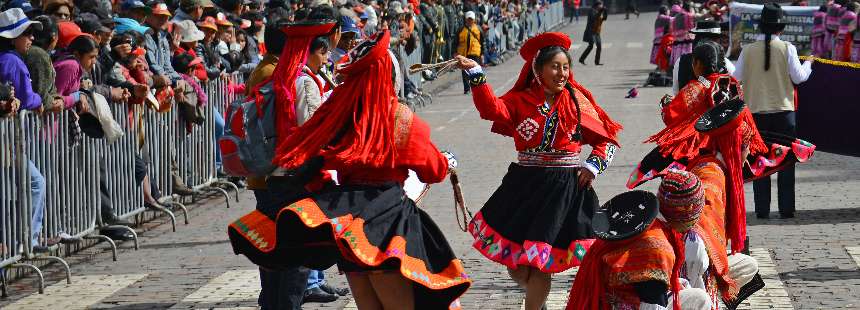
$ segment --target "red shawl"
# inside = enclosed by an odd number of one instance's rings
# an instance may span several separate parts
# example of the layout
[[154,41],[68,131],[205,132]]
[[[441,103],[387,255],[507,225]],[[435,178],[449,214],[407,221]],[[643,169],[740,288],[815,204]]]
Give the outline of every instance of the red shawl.
[[668,71],[671,65],[670,61],[671,55],[672,45],[674,42],[674,38],[670,33],[666,33],[662,38],[655,58],[659,69],[663,71]]
[[[611,119],[605,111],[598,105],[591,92],[575,80],[572,70],[568,81],[574,89],[579,91],[588,99],[589,103],[580,102],[580,105],[590,104],[596,112],[596,117],[582,112],[582,120],[572,121],[577,119],[575,105],[570,96],[563,96],[557,101],[559,115],[562,119],[561,124],[574,124],[578,122],[585,128],[612,141],[616,145],[620,145],[617,138],[617,134],[623,127]],[[551,46],[560,46],[566,50],[570,49],[571,43],[570,38],[565,34],[557,32],[547,32],[532,38],[525,42],[520,51],[521,55],[526,62],[521,70],[517,81],[511,90],[500,98],[507,99],[529,91],[537,82],[536,78],[532,72],[534,61],[541,49]],[[508,125],[500,123],[493,123],[492,131],[499,134],[512,137],[515,130]]]
[[[642,233],[632,238],[619,241],[607,241],[598,239],[589,249],[574,280],[566,310],[610,310],[611,306],[607,296],[608,292],[623,294],[622,299],[631,302],[638,299],[634,292],[618,292],[618,288],[628,287],[635,283],[656,280],[655,275],[662,274],[669,277],[669,287],[676,297],[680,289],[680,268],[684,260],[683,241],[677,232],[658,220]],[[674,309],[680,309],[680,298],[674,298]],[[632,291],[631,288],[624,291]]]

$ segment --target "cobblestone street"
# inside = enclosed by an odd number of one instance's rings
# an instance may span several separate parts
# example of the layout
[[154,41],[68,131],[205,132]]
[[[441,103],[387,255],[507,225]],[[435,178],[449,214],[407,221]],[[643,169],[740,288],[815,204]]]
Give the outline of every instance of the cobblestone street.
[[[0,300],[2,309],[225,309],[256,309],[256,298],[260,289],[257,268],[244,257],[233,255],[225,229],[230,222],[255,208],[251,191],[240,192],[240,201],[228,209],[222,200],[214,199],[192,207],[189,213],[190,225],[177,225],[177,231],[172,233],[169,223],[159,219],[140,230],[140,250],[134,250],[130,242],[120,244],[119,261],[112,262],[110,252],[100,245],[71,256],[72,284],[66,284],[63,271],[55,266],[47,267],[45,294],[37,294],[32,275],[11,283],[9,299]],[[797,211],[795,219],[779,220],[774,198],[771,220],[757,220],[753,209],[751,185],[747,186],[748,228],[752,254],[759,262],[767,286],[746,304],[745,309],[860,309],[860,159],[819,152],[812,161],[797,168]],[[594,186],[602,202],[624,191],[627,178],[638,162],[653,146],[640,143],[662,126],[657,102],[670,88],[640,88],[637,99],[624,99],[630,88],[642,83],[653,68],[648,62],[655,14],[649,13],[637,19],[625,20],[619,15],[611,15],[604,26],[603,66],[574,64],[573,70],[577,80],[591,90],[602,107],[626,128],[620,135],[622,145],[608,171],[596,178]],[[489,133],[490,122],[480,120],[469,95],[464,97],[461,84],[457,82],[433,94],[433,103],[417,113],[431,125],[434,143],[441,149],[449,150],[458,156],[460,176],[468,207],[475,213],[498,186],[509,164],[516,156],[512,139]],[[421,206],[435,218],[475,282],[462,299],[463,309],[522,309],[522,293],[508,277],[504,267],[487,260],[471,247],[471,236],[459,230],[452,203],[452,190],[447,181],[433,187]],[[486,69],[488,81],[499,94],[513,86],[523,62],[516,54],[502,65]],[[548,304],[549,309],[564,309],[575,269],[555,276]],[[561,29],[573,37],[575,58],[582,52],[583,20]],[[330,304],[306,304],[304,309],[356,309],[349,294]],[[330,283],[346,288],[345,278],[332,268],[327,271]],[[655,191],[655,181],[642,186]]]

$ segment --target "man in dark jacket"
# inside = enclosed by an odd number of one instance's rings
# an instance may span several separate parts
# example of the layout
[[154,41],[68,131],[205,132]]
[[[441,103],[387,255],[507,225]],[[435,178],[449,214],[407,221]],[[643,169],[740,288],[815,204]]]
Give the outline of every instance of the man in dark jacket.
[[439,29],[437,22],[436,10],[432,7],[436,4],[434,0],[423,0],[419,5],[419,10],[422,17],[423,30],[421,39],[422,43],[422,63],[432,63],[436,61],[430,58],[433,54],[433,51],[436,34]]
[[460,5],[458,0],[445,0],[444,9],[447,19],[447,26],[445,27],[446,49],[444,55],[445,59],[451,59],[456,51],[459,31],[463,26],[463,21],[462,12],[459,7]]
[[600,35],[603,22],[607,19],[608,15],[604,7],[602,2],[598,0],[594,2],[594,3],[588,17],[587,23],[583,37],[583,40],[589,44],[579,59],[581,64],[585,65],[585,60],[596,44],[595,65],[602,65],[600,62],[600,58],[602,47],[601,37]]

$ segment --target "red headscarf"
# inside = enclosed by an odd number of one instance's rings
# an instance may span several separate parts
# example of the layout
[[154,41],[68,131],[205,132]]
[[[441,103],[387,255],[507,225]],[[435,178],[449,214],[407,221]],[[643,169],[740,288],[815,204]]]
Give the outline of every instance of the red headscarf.
[[339,71],[344,80],[342,84],[335,88],[329,98],[305,124],[295,130],[295,134],[289,136],[282,145],[286,151],[278,158],[283,167],[296,168],[312,156],[323,155],[326,161],[332,160],[344,164],[359,164],[374,167],[393,167],[396,156],[396,146],[394,138],[395,111],[399,104],[396,97],[392,80],[393,63],[388,51],[390,36],[389,31],[383,31],[368,39],[348,53],[349,63]]
[[[581,121],[576,119],[576,107],[571,97],[561,96],[570,99],[558,101],[561,103],[558,109],[560,117],[568,124],[578,123],[595,133],[605,137],[617,145],[617,134],[623,127],[611,119],[599,106],[590,91],[576,81],[571,70],[568,81],[574,89],[582,93],[589,101],[598,115],[597,119],[583,112]],[[526,62],[522,69],[514,86],[501,98],[509,98],[521,92],[530,90],[534,83],[540,83],[533,72],[534,62],[541,49],[552,46],[559,46],[566,50],[570,49],[571,41],[568,35],[558,32],[547,32],[527,40],[520,50],[520,54]],[[492,131],[503,135],[512,136],[513,129],[499,123],[494,123]]]
[[[280,29],[286,34],[285,45],[272,75],[269,80],[258,84],[262,86],[272,81],[276,97],[275,104],[275,109],[277,116],[277,132],[279,139],[273,163],[280,166],[286,165],[283,158],[290,149],[285,147],[286,137],[288,137],[297,125],[297,120],[295,107],[296,85],[296,80],[307,59],[311,42],[317,37],[329,33],[336,26],[336,22],[328,21],[291,23]],[[258,109],[262,102],[262,96],[257,96]]]

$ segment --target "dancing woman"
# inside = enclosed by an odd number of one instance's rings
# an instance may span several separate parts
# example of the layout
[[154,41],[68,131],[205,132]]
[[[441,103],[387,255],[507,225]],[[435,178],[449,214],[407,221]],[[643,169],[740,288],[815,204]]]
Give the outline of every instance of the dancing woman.
[[293,182],[299,182],[322,169],[337,171],[340,185],[314,193],[311,197],[295,201],[281,209],[274,217],[254,211],[230,225],[229,234],[235,251],[245,255],[255,263],[267,268],[279,268],[301,265],[314,269],[324,269],[335,264],[345,273],[359,309],[417,309],[459,308],[458,298],[467,290],[471,283],[440,230],[425,212],[417,208],[414,202],[405,196],[402,185],[411,169],[423,183],[440,183],[448,174],[450,154],[441,154],[429,139],[430,127],[397,101],[396,86],[400,80],[394,58],[388,51],[390,34],[386,31],[377,34],[350,51],[346,65],[338,71],[344,80],[310,119],[284,141],[287,152],[276,158],[281,166],[293,171]]
[[[463,57],[458,57],[460,67],[468,73],[472,87],[474,103],[482,118],[493,122],[492,131],[513,138],[519,155],[519,162],[511,164],[500,186],[469,225],[470,232],[475,238],[474,247],[486,257],[507,267],[512,279],[526,290],[525,308],[529,310],[540,309],[545,301],[551,285],[551,275],[579,265],[580,261],[593,241],[591,218],[599,200],[590,185],[595,177],[606,169],[617,149],[617,133],[622,129],[596,103],[591,93],[573,79],[568,52],[571,42],[567,35],[552,32],[542,34],[527,41],[519,52],[526,62],[514,87],[505,95],[496,98],[478,63]],[[579,158],[581,149],[587,143],[594,149],[583,163]]]

